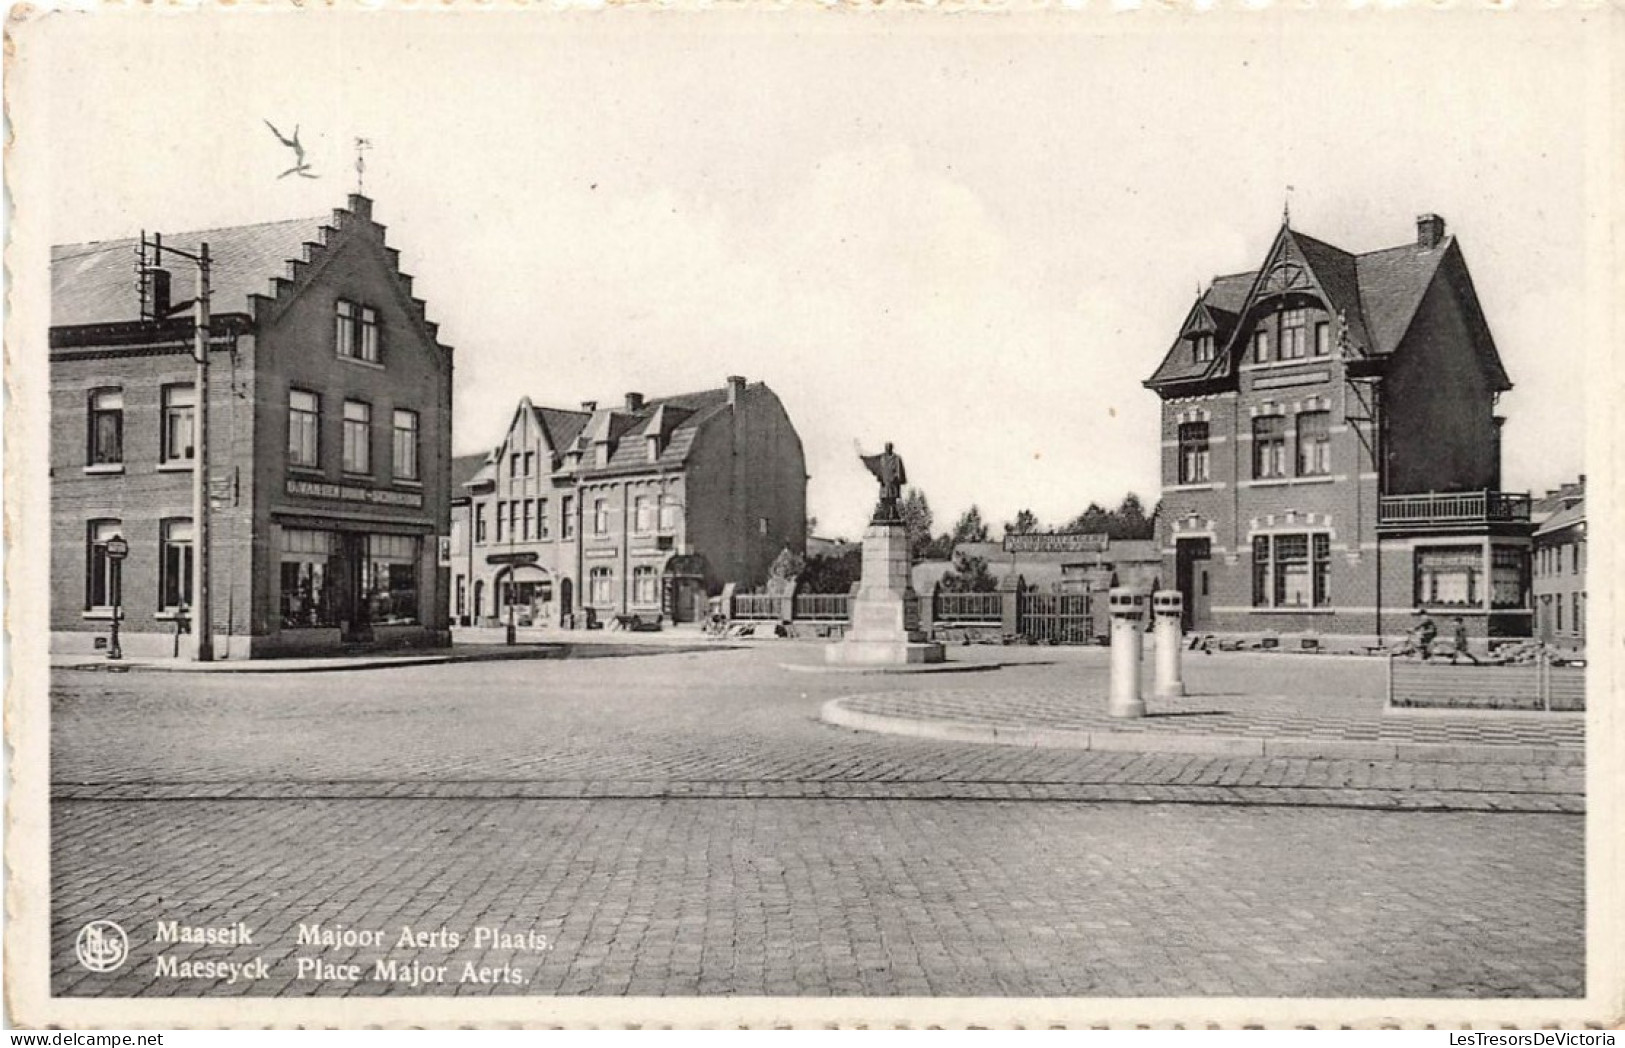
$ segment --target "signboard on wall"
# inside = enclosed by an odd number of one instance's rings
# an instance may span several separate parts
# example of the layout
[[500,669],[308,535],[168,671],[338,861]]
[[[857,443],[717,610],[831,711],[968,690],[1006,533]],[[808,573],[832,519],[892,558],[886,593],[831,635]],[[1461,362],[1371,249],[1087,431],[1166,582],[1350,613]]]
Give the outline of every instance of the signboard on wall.
[[438,565],[441,567],[451,567],[451,540],[450,536],[437,536],[438,558]]
[[415,508],[421,508],[423,504],[423,493],[331,483],[294,478],[287,478],[286,493],[292,496]]
[[1102,553],[1108,548],[1109,538],[1104,532],[1035,532],[1022,534],[1009,533],[1004,536],[1003,550],[1010,553]]

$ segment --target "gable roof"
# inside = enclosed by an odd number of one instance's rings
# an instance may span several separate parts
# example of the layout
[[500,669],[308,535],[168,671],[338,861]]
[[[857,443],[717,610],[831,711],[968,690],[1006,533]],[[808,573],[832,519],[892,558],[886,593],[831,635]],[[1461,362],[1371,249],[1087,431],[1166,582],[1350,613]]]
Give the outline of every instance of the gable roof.
[[[1308,276],[1300,289],[1323,298],[1331,312],[1343,318],[1349,352],[1359,356],[1387,356],[1398,350],[1425,295],[1443,269],[1461,301],[1474,334],[1488,349],[1484,362],[1496,387],[1511,388],[1494,347],[1454,236],[1445,234],[1433,247],[1410,243],[1361,254],[1350,253],[1283,224],[1259,270],[1217,278],[1197,301],[1175,341],[1145,386],[1154,387],[1226,377],[1240,353],[1240,321],[1260,300],[1276,292],[1265,283],[1274,267],[1301,265]],[[1217,354],[1213,363],[1195,363],[1187,339],[1194,317],[1202,310],[1221,309],[1235,317],[1230,344]]]
[[[296,219],[167,235],[164,244],[195,253],[202,242],[210,244],[211,308],[214,313],[253,313],[248,296],[269,294],[272,278],[285,276],[289,261],[303,259],[305,242],[322,242],[321,228],[330,221],[327,217]],[[51,267],[52,285],[51,320],[52,327],[140,321],[140,299],[136,272],[138,237],[113,240],[53,246]],[[195,295],[195,267],[178,259],[163,266],[171,272],[172,299],[179,303]]]

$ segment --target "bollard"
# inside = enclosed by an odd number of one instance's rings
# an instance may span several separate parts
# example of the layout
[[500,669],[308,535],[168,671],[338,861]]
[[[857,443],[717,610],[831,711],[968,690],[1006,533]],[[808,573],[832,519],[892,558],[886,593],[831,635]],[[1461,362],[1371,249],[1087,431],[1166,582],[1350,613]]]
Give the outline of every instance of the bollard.
[[1108,714],[1114,717],[1132,718],[1144,716],[1145,707],[1141,694],[1141,664],[1143,621],[1146,595],[1132,588],[1120,587],[1110,590],[1109,605],[1111,620],[1111,675]]
[[1182,593],[1176,590],[1161,590],[1152,595],[1156,656],[1155,695],[1159,697],[1179,697],[1185,694],[1181,671],[1182,625],[1183,601]]

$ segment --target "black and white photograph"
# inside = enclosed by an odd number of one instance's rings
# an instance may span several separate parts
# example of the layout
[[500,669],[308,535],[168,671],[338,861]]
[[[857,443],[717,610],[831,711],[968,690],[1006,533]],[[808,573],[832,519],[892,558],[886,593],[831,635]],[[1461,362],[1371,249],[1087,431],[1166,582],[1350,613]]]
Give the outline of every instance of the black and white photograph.
[[770,5],[492,5],[15,9],[7,28],[6,485],[9,1022],[22,1027],[552,1026],[1616,1026],[1625,1018],[1613,496],[1617,483],[1623,25],[1618,8],[859,5],[810,1]]

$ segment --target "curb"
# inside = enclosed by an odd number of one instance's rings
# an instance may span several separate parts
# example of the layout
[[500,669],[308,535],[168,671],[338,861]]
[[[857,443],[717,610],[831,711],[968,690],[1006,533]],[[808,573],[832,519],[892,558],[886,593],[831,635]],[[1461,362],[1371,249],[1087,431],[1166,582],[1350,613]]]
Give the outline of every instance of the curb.
[[780,668],[792,672],[812,674],[845,675],[886,674],[903,675],[986,672],[1000,669],[1013,664],[1005,663],[969,663],[948,661],[937,663],[921,663],[901,665],[833,665],[818,663],[779,663]]
[[486,661],[522,661],[564,659],[568,654],[565,645],[513,652],[430,655],[341,660],[325,660],[315,665],[303,660],[223,660],[207,663],[179,662],[101,662],[52,664],[51,669],[60,670],[121,673],[143,672],[195,674],[228,673],[291,674],[387,669]]
[[1234,757],[1281,757],[1449,763],[1490,763],[1583,766],[1583,748],[1524,745],[1449,744],[1301,738],[1263,738],[1159,732],[1135,733],[1007,726],[889,716],[853,710],[844,705],[844,699],[836,698],[823,703],[819,718],[829,725],[864,731],[945,741],[987,743],[1034,748],[1057,748],[1106,752],[1171,753]]

